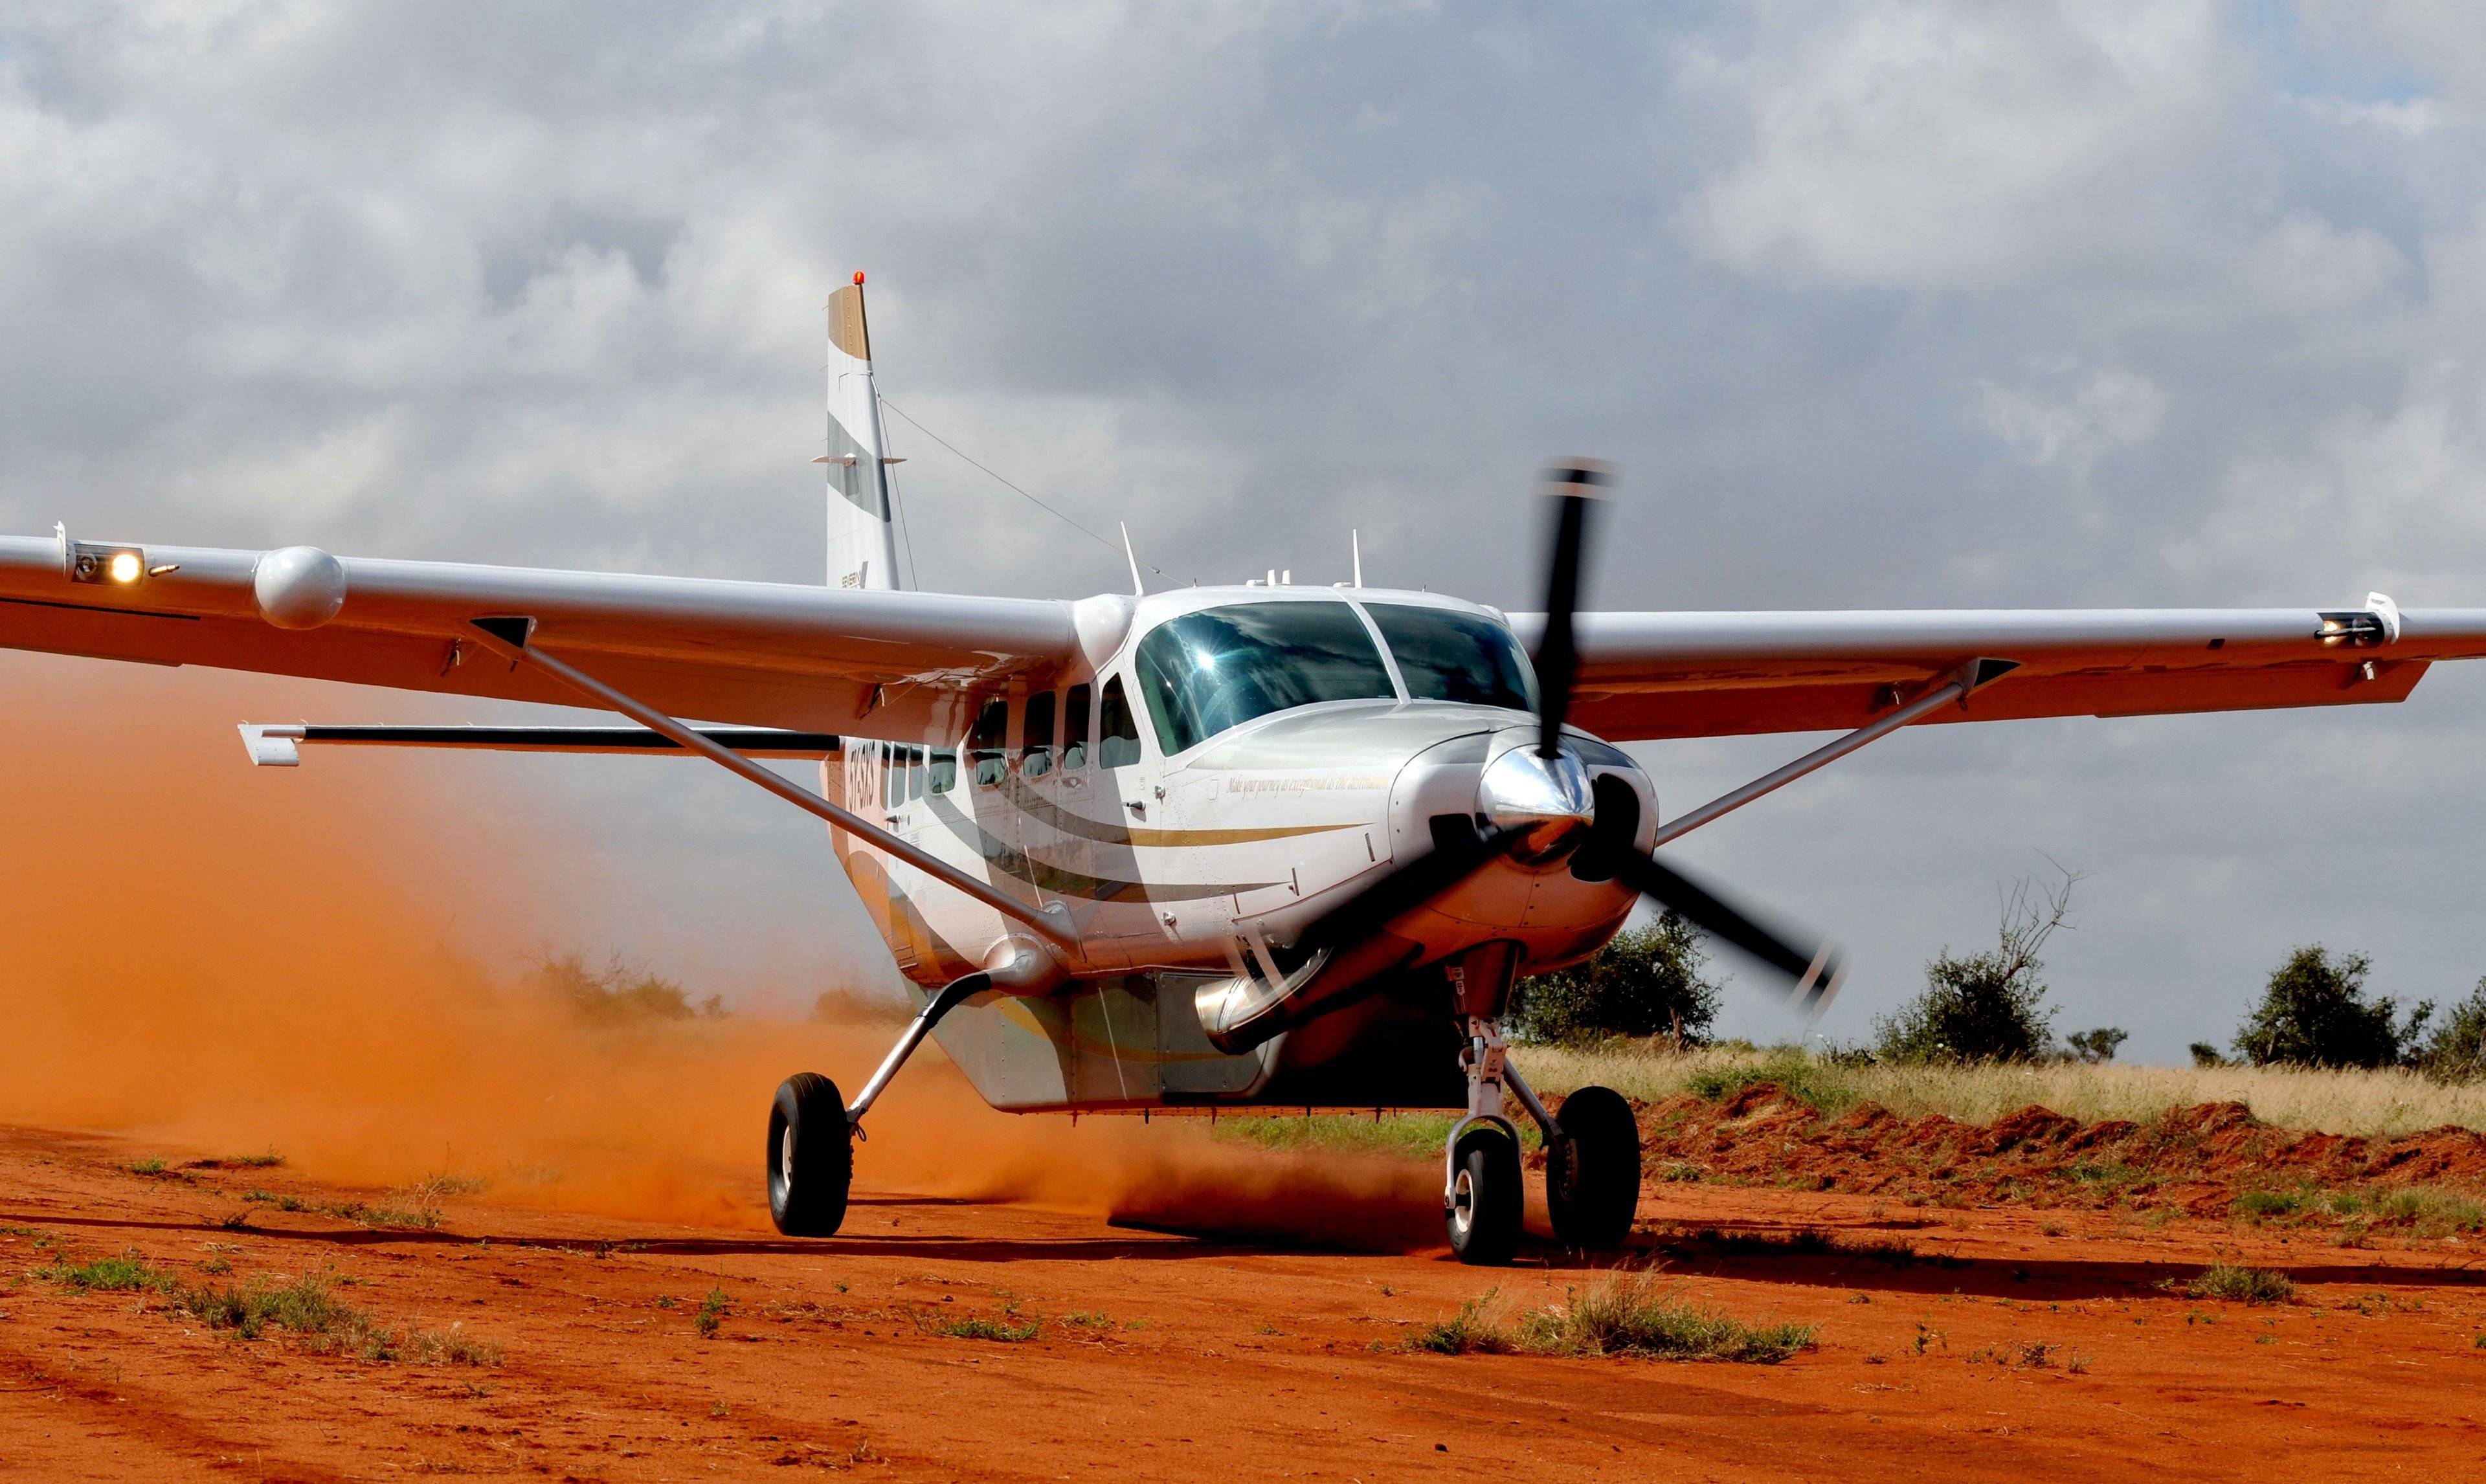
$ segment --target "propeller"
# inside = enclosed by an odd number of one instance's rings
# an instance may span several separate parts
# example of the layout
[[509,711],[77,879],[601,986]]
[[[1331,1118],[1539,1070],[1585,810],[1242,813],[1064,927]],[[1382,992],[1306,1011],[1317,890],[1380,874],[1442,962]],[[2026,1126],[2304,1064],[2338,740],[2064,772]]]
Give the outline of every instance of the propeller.
[[1561,737],[1580,669],[1575,627],[1588,527],[1594,503],[1615,481],[1610,465],[1576,459],[1545,470],[1540,487],[1556,501],[1544,629],[1534,660],[1539,688],[1540,740],[1534,749],[1505,755],[1486,770],[1478,806],[1484,828],[1437,830],[1435,850],[1387,874],[1309,925],[1298,939],[1298,948],[1342,949],[1376,937],[1390,921],[1443,895],[1502,855],[1542,862],[1575,850],[1574,871],[1584,879],[1616,879],[1784,976],[1787,995],[1806,1014],[1817,1014],[1837,992],[1845,973],[1844,952],[1834,944],[1768,922],[1683,871],[1631,846],[1638,820],[1613,812],[1629,802],[1614,796],[1601,822],[1596,795],[1577,756],[1564,749]]

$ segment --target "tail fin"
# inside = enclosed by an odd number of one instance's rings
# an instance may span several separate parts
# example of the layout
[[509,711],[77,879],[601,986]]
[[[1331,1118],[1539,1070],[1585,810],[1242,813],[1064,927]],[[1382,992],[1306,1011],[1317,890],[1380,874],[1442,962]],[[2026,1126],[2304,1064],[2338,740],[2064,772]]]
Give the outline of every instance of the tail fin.
[[873,382],[861,271],[850,284],[834,291],[827,301],[827,450],[820,461],[827,466],[827,580],[832,587],[891,591],[898,587],[880,412]]

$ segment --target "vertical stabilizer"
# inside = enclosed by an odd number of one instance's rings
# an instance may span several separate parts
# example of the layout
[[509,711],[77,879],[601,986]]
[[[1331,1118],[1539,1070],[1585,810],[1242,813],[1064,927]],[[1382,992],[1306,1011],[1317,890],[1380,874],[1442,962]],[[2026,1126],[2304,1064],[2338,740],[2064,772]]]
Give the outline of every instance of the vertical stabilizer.
[[827,581],[831,587],[890,591],[898,586],[881,416],[873,384],[862,273],[857,271],[851,284],[835,290],[827,301],[827,449],[821,461],[827,465]]

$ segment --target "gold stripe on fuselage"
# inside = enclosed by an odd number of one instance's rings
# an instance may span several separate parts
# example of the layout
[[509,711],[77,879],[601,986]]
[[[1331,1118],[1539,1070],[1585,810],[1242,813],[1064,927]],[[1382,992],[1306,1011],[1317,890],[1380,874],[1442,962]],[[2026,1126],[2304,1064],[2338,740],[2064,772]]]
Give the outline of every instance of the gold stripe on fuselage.
[[1364,822],[1252,828],[1169,830],[1128,826],[1114,820],[1097,820],[1063,808],[1033,789],[1013,773],[1003,789],[1004,800],[1023,815],[1067,835],[1113,845],[1155,848],[1247,843],[1365,827]]

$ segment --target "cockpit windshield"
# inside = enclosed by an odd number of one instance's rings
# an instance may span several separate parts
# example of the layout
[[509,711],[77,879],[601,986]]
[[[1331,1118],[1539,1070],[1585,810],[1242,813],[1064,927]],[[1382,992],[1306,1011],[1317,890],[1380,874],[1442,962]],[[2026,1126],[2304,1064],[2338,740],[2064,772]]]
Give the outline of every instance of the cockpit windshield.
[[1535,687],[1530,662],[1507,628],[1483,616],[1450,609],[1368,602],[1365,607],[1388,644],[1412,699],[1459,701],[1531,712],[1535,708]]
[[1345,602],[1296,600],[1218,607],[1171,618],[1140,641],[1134,668],[1163,751],[1171,756],[1259,716],[1316,702],[1365,699],[1393,699],[1395,693],[1367,628]]

